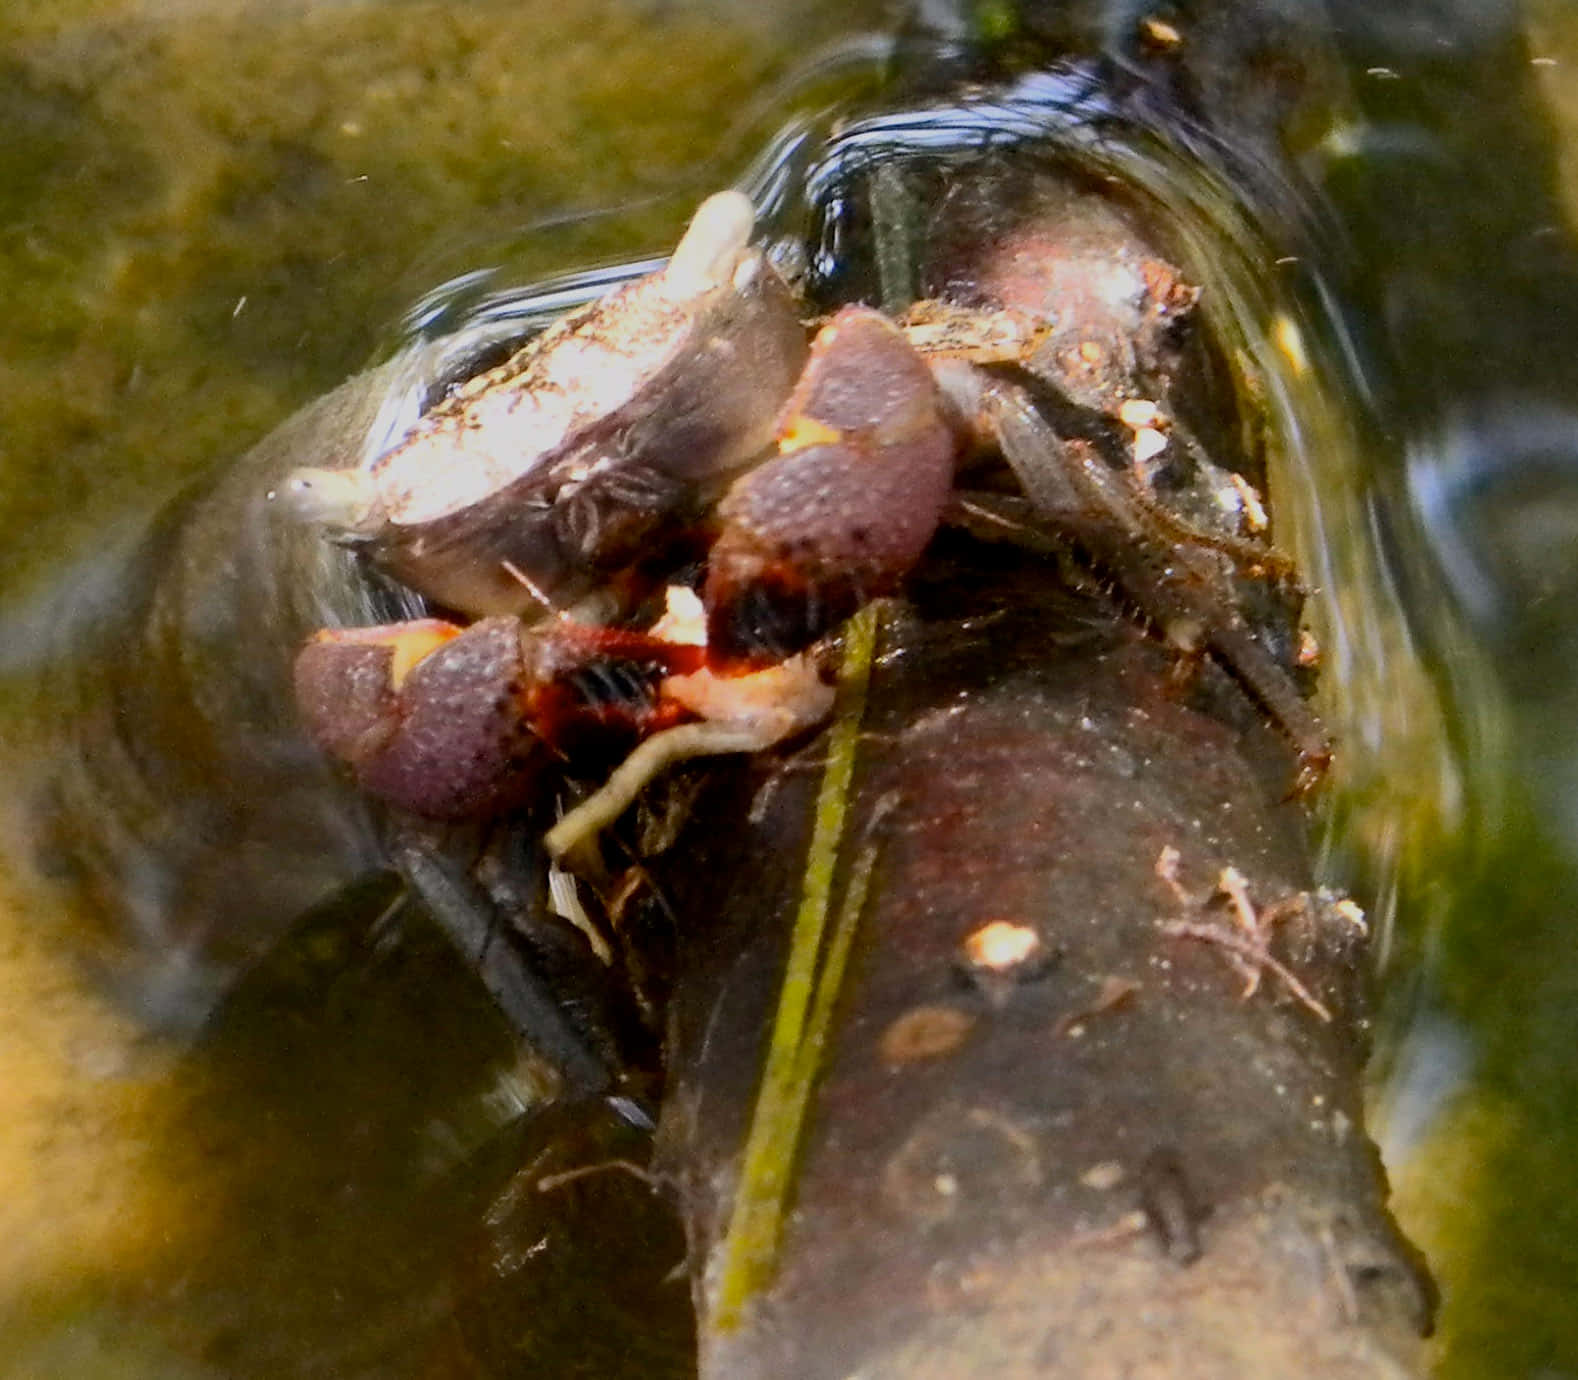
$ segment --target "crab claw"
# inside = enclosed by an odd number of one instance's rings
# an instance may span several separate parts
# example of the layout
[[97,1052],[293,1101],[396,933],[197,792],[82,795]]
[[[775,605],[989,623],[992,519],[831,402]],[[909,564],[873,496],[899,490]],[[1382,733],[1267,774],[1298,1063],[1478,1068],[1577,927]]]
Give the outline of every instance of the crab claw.
[[917,561],[938,526],[952,483],[956,443],[930,370],[891,321],[869,308],[846,306],[816,338],[807,367],[779,421],[779,453],[734,483],[718,508],[722,532],[710,553],[704,597],[708,610],[708,645],[715,661],[761,665],[804,649],[870,599],[892,592]]
[[530,787],[546,756],[518,707],[528,680],[519,621],[501,617],[481,620],[463,631],[434,619],[374,628],[328,630],[318,633],[299,653],[295,667],[295,695],[311,735],[328,754],[349,764],[362,788],[399,808],[431,818],[456,818],[490,813],[518,801]]
[[510,616],[482,619],[464,629],[436,620],[318,632],[299,652],[294,671],[297,703],[310,734],[325,752],[350,767],[363,790],[400,809],[434,819],[484,817],[527,802],[544,766],[565,757],[589,754],[618,757],[643,736],[668,726],[687,709],[662,702],[658,687],[664,677],[695,673],[703,664],[704,650],[638,632],[561,620],[530,630]]
[[801,371],[807,346],[794,295],[762,250],[750,247],[754,208],[744,194],[726,191],[704,201],[665,269],[629,283],[560,320],[495,367],[455,384],[395,443],[354,476],[297,470],[285,491],[294,511],[339,531],[386,573],[447,609],[473,616],[565,609],[691,526],[731,477],[770,446],[777,408]]

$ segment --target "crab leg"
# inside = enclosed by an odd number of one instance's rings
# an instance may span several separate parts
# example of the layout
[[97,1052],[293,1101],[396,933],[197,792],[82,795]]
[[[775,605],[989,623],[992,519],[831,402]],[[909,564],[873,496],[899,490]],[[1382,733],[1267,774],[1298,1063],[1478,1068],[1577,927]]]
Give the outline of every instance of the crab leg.
[[628,756],[598,790],[564,815],[542,840],[550,858],[563,860],[616,821],[656,775],[681,762],[699,757],[764,751],[798,727],[792,719],[737,725],[702,721],[675,726],[644,741]]
[[672,728],[643,742],[603,786],[564,817],[544,839],[550,855],[565,858],[614,821],[657,773],[695,756],[762,751],[827,717],[833,697],[811,666],[793,657],[869,600],[892,591],[915,564],[938,526],[951,488],[957,443],[929,368],[890,319],[865,307],[846,307],[818,334],[806,369],[778,420],[778,453],[736,482],[718,507],[721,534],[710,551],[705,592],[708,669],[664,681],[663,697],[697,714],[701,721]]
[[1117,576],[1124,590],[1172,643],[1185,650],[1207,649],[1267,711],[1298,752],[1300,768],[1295,790],[1306,789],[1317,781],[1330,762],[1331,744],[1325,730],[1285,670],[1258,639],[1232,600],[1214,597],[1211,587],[1220,577],[1190,543],[1168,542],[1159,547],[1149,541],[1147,516],[1122,481],[1087,442],[1059,438],[1022,389],[994,380],[971,383],[977,417],[1010,465],[1038,515],[1085,547],[1097,563]]
[[390,858],[458,951],[473,963],[483,983],[513,1026],[558,1073],[565,1093],[591,1095],[607,1090],[615,1080],[609,1062],[574,1025],[544,976],[514,942],[511,925],[474,876],[471,868],[413,829],[396,829],[390,847]]
[[430,819],[481,818],[529,802],[545,768],[584,742],[621,741],[663,725],[651,703],[658,678],[697,670],[702,650],[636,632],[561,619],[528,630],[515,618],[492,616],[463,629],[435,620],[320,632],[300,651],[295,668],[296,697],[308,729],[323,751],[351,767],[363,789],[407,813]]

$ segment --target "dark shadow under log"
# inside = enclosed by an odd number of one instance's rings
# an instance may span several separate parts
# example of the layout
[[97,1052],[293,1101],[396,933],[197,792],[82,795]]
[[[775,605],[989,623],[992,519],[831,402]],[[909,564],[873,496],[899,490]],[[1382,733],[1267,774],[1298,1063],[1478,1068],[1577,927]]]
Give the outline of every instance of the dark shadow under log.
[[[684,921],[659,1164],[677,1181],[690,1231],[705,1377],[1392,1376],[1416,1373],[1417,1338],[1428,1328],[1429,1288],[1386,1213],[1384,1173],[1361,1125],[1363,934],[1352,910],[1311,892],[1302,806],[1287,800],[1288,751],[1235,684],[1209,663],[1185,683],[1173,653],[1126,622],[1063,591],[1031,561],[970,581],[950,569],[885,629],[859,745],[843,865],[868,846],[876,867],[792,1184],[776,1273],[734,1326],[716,1316],[721,1248],[800,883],[821,760],[814,745],[786,769],[738,776],[707,798],[663,882]],[[966,957],[965,941],[992,921],[1033,932],[1045,949],[1018,972],[984,972]],[[1216,887],[1235,868],[1283,969],[1264,968],[1250,997],[1241,964],[1256,936]],[[1176,850],[1171,882],[1157,872],[1164,850]]]

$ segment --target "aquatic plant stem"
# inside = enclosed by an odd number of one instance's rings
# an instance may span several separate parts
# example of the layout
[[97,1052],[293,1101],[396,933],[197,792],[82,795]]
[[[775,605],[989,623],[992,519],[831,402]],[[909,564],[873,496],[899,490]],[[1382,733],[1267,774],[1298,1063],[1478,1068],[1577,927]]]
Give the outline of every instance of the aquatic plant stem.
[[828,735],[828,755],[818,796],[799,903],[764,1072],[746,1142],[729,1223],[720,1252],[712,1324],[722,1332],[738,1327],[748,1302],[770,1279],[775,1267],[785,1203],[816,1072],[870,874],[872,861],[863,854],[852,876],[828,952],[819,969],[838,855],[845,831],[850,791],[880,617],[879,607],[872,604],[847,624],[834,719]]

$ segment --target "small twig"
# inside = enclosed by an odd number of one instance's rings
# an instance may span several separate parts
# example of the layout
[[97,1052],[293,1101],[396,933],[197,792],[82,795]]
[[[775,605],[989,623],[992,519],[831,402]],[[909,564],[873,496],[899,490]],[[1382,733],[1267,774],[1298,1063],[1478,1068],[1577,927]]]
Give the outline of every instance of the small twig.
[[1197,898],[1184,887],[1180,879],[1181,852],[1169,844],[1161,849],[1154,868],[1155,874],[1169,889],[1179,904],[1187,909],[1197,909],[1203,906],[1208,898]]
[[563,919],[583,935],[597,959],[606,966],[612,965],[613,957],[610,945],[594,923],[581,901],[578,882],[574,875],[561,867],[556,860],[549,860],[548,888],[552,913]]
[[[1215,944],[1227,950],[1252,967],[1269,969],[1301,1003],[1324,1023],[1332,1020],[1329,1010],[1313,996],[1300,980],[1282,963],[1267,951],[1264,942],[1249,938],[1223,926],[1191,921],[1163,921],[1160,926],[1163,932],[1172,936]],[[1245,991],[1246,996],[1252,995],[1254,988]]]
[[1103,979],[1101,987],[1095,998],[1085,1006],[1074,1011],[1064,1013],[1054,1024],[1052,1033],[1056,1039],[1073,1033],[1092,1018],[1106,1013],[1128,1001],[1141,990],[1141,983],[1116,975],[1108,975]]
[[1077,1232],[1070,1238],[1069,1246],[1076,1250],[1117,1244],[1143,1234],[1148,1230],[1149,1222],[1144,1210],[1134,1209],[1124,1214],[1109,1226]]
[[1181,920],[1159,922],[1164,934],[1216,945],[1245,983],[1242,998],[1247,1000],[1258,991],[1263,972],[1269,970],[1302,1005],[1323,1022],[1331,1022],[1331,1013],[1288,968],[1270,952],[1269,937],[1276,925],[1290,915],[1308,908],[1308,893],[1296,892],[1257,910],[1250,896],[1248,880],[1240,870],[1230,865],[1220,870],[1215,891],[1204,899],[1194,896],[1181,884],[1181,853],[1170,845],[1162,847],[1154,871],[1183,907],[1200,912],[1218,896],[1230,904],[1234,923],[1230,926],[1209,921]]
[[501,559],[500,564],[507,574],[518,583],[549,613],[561,613],[545,592],[513,562],[507,559]]
[[564,815],[544,836],[544,847],[556,862],[593,838],[618,819],[652,779],[667,768],[694,757],[760,751],[782,737],[759,727],[730,728],[714,722],[686,723],[658,733],[642,742],[610,776],[601,788]]

